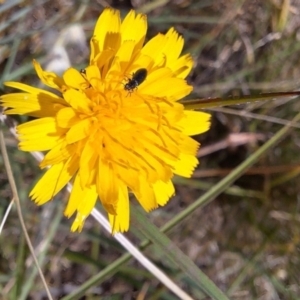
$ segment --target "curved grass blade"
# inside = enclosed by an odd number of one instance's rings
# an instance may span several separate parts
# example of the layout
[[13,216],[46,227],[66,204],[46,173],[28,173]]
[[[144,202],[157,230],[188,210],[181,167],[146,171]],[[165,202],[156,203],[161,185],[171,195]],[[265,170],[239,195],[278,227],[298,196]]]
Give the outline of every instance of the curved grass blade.
[[139,230],[143,233],[146,238],[152,241],[153,245],[165,254],[166,258],[182,271],[207,295],[216,300],[229,300],[229,298],[216,286],[214,282],[209,279],[188,256],[184,253],[164,234],[160,232],[158,228],[149,221],[146,217],[144,212],[138,207],[132,206],[131,210],[132,210],[134,216],[134,220],[135,224]]

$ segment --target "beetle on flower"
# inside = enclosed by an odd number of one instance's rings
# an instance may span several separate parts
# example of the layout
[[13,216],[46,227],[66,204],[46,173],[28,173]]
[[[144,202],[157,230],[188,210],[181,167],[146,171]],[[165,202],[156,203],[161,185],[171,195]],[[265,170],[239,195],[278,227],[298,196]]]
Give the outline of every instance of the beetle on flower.
[[[140,204],[147,212],[166,204],[175,191],[171,180],[174,174],[190,177],[198,162],[195,155],[200,144],[189,136],[208,131],[210,115],[204,112],[186,111],[178,101],[190,93],[192,88],[185,80],[193,65],[192,57],[188,54],[181,56],[184,41],[172,27],[166,34],[159,34],[144,44],[147,28],[146,16],[130,11],[122,22],[118,11],[106,8],[97,21],[91,41],[91,52],[89,64],[85,69],[84,75],[74,68],[67,69],[61,77],[51,72],[44,71],[37,61],[33,61],[36,72],[43,83],[58,92],[54,93],[17,82],[6,82],[6,85],[23,91],[2,96],[1,101],[3,106],[7,107],[5,114],[23,114],[37,118],[17,127],[20,143],[20,149],[26,151],[48,151],[40,164],[41,168],[49,168],[30,193],[31,198],[40,206],[54,197],[69,181],[73,179],[73,188],[65,212],[66,217],[71,217],[76,211],[76,216],[71,228],[72,231],[81,230],[85,221],[99,198],[109,217],[113,233],[127,231],[129,227],[129,192],[133,193]],[[137,84],[138,88],[127,97],[128,93],[123,82],[127,74],[134,74],[142,69],[147,71],[146,77]]]

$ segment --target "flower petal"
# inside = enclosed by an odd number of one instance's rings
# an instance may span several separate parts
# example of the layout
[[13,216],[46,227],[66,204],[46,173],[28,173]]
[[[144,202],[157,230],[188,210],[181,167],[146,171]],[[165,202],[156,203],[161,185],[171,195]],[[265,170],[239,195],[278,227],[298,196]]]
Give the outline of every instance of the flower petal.
[[46,85],[52,88],[59,90],[63,87],[64,83],[63,79],[61,78],[53,72],[49,72],[45,71],[41,68],[41,66],[37,61],[33,60],[33,64],[36,72],[42,82]]
[[83,93],[73,89],[68,89],[64,94],[64,98],[70,105],[73,109],[78,111],[78,112],[86,114],[90,114],[91,113],[92,101]]
[[88,188],[82,188],[80,181],[80,177],[77,175],[74,182],[70,197],[68,203],[64,213],[66,217],[70,218],[77,210],[77,214],[70,231],[77,231],[75,230],[81,231],[85,220],[90,213],[94,207],[98,196],[96,190],[95,186],[93,185]]
[[175,193],[175,189],[173,184],[172,181],[169,180],[168,182],[158,181],[154,184],[153,183],[153,187],[156,198],[157,203],[161,206],[164,206],[168,201]]
[[79,205],[77,208],[77,214],[71,228],[71,231],[81,231],[83,227],[85,219],[89,216],[93,208],[95,207],[96,201],[98,197],[96,190],[95,185],[93,185],[88,188],[85,188],[84,191],[83,197],[79,203]]
[[98,173],[96,177],[97,182],[96,186],[98,194],[103,205],[107,211],[107,212],[111,214],[116,215],[117,206],[119,195],[119,189],[118,187],[120,183],[111,165],[107,162],[105,162],[99,159]]
[[181,78],[183,79],[187,77],[191,70],[193,66],[193,60],[190,54],[187,54],[182,56],[175,61],[169,64],[169,66],[173,72],[174,76],[178,77],[176,78]]
[[178,161],[175,162],[174,167],[174,173],[181,176],[189,178],[192,174],[194,170],[199,163],[198,159],[194,156],[193,155],[189,155],[182,153],[181,153]]
[[56,144],[45,156],[41,163],[40,164],[40,168],[45,168],[45,167],[54,165],[66,160],[71,156],[75,155],[76,148],[76,144],[67,145],[65,140],[62,140]]
[[95,53],[91,53],[91,61],[95,58],[97,54],[107,49],[118,49],[121,40],[120,33],[120,27],[121,23],[120,16],[120,12],[116,10],[109,8],[104,9],[97,22],[94,31],[93,40],[97,42],[97,48],[95,49]]
[[178,125],[183,133],[190,136],[193,135],[199,134],[205,132],[209,129],[210,125],[210,121],[211,115],[207,113],[196,111],[186,111],[184,112],[184,116],[178,123]]
[[166,37],[162,34],[158,34],[153,38],[148,41],[141,51],[145,56],[148,56],[152,58],[154,62],[153,67],[156,66],[161,66],[162,68],[164,61],[165,63],[166,54],[162,53],[162,49],[164,44],[165,38]]
[[157,203],[153,187],[149,183],[149,181],[145,178],[141,176],[140,175],[139,182],[139,189],[138,191],[132,190],[135,195],[138,201],[145,211],[148,212],[158,207],[158,203]]
[[119,186],[119,191],[118,195],[119,195],[117,208],[116,213],[115,215],[110,213],[108,214],[110,223],[112,228],[112,234],[119,232],[124,232],[128,230],[129,228],[129,201],[128,192],[127,188],[125,184],[120,183]]
[[20,83],[14,82],[6,82],[5,85],[11,87],[25,91],[26,93],[13,93],[1,96],[0,100],[4,107],[8,107],[5,112],[7,114],[24,114],[35,117],[39,117],[54,116],[63,106],[67,104],[64,99],[52,93]]
[[84,89],[88,87],[89,85],[83,75],[77,70],[73,68],[70,68],[66,70],[63,75],[63,78],[65,82],[68,86],[69,87],[76,89]]
[[65,162],[61,162],[51,167],[43,176],[38,182],[35,186],[30,193],[30,197],[39,205],[41,205],[52,199],[67,183],[71,179],[78,169],[78,160],[71,157]]
[[21,141],[19,145],[20,149],[24,151],[44,151],[50,149],[55,146],[57,142],[61,140],[61,135],[67,130],[58,128],[54,118],[50,117],[45,117],[47,118],[42,118],[31,121],[18,126],[17,129],[18,134]]
[[165,36],[166,43],[165,41],[164,45],[163,52],[168,54],[167,57],[167,67],[171,63],[178,58],[183,48],[184,41],[182,37],[177,33],[173,27],[168,30],[168,31]]
[[146,15],[137,13],[136,15],[135,11],[131,10],[126,16],[122,22],[121,29],[122,44],[125,41],[134,41],[135,47],[135,51],[141,48],[144,42],[146,34],[147,28],[147,19]]
[[59,127],[64,128],[70,128],[78,122],[80,121],[80,119],[77,115],[77,113],[74,109],[70,107],[66,107],[59,110],[56,116],[57,123]]
[[92,120],[90,119],[86,119],[82,120],[73,125],[67,133],[66,136],[66,140],[68,144],[71,144],[79,141],[84,139],[90,135],[92,131],[91,132],[92,126]]
[[187,95],[191,92],[193,88],[186,83],[187,82],[179,78],[162,78],[159,82],[149,83],[140,88],[140,92],[145,94],[154,95],[155,97],[162,98],[166,98],[175,101],[180,99]]

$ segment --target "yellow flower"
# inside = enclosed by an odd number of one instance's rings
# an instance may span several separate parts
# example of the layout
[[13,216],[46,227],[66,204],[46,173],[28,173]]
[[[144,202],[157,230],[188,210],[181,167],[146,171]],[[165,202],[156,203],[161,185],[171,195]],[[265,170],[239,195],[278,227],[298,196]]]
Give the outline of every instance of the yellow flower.
[[36,61],[33,62],[36,72],[43,83],[59,92],[54,93],[17,82],[6,82],[6,85],[23,91],[2,96],[2,105],[9,108],[5,114],[23,114],[38,118],[17,127],[20,140],[19,148],[24,151],[48,151],[40,165],[41,168],[49,168],[30,193],[31,198],[40,206],[51,199],[72,179],[73,187],[65,212],[67,218],[77,212],[71,231],[81,230],[85,220],[94,207],[98,196],[108,214],[113,232],[126,231],[129,227],[129,192],[133,193],[138,201],[147,212],[164,205],[174,193],[174,187],[171,181],[174,174],[190,177],[198,162],[195,155],[200,144],[188,136],[208,131],[210,115],[202,112],[185,111],[184,106],[177,101],[191,92],[192,87],[184,80],[192,68],[192,59],[189,54],[180,56],[184,42],[182,37],[172,28],[165,34],[159,34],[144,44],[147,27],[146,16],[132,11],[121,21],[119,11],[111,9],[105,9],[97,21],[91,43],[91,52],[89,65],[83,70],[69,69],[60,77],[51,72],[44,71]]

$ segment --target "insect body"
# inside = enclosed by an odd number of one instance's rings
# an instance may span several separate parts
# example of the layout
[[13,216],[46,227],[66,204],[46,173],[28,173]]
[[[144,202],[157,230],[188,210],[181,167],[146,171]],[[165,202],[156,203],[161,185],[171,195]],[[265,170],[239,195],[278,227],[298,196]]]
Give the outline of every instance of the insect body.
[[132,92],[146,79],[147,75],[147,69],[143,68],[140,68],[142,69],[138,69],[133,75],[132,78],[128,80],[128,81],[124,86],[124,90],[126,90],[130,93]]

